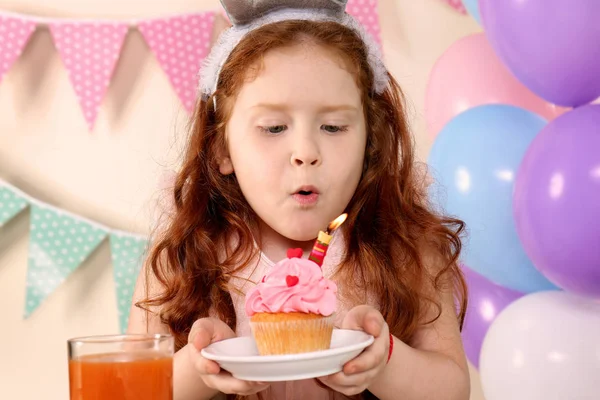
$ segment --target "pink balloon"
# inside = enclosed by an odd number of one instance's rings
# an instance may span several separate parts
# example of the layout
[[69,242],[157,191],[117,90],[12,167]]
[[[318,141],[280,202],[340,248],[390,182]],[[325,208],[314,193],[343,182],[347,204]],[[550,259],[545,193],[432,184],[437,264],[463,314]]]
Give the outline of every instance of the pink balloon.
[[466,110],[480,105],[491,104],[506,104],[520,107],[537,114],[549,121],[566,111],[566,109],[552,104],[537,96],[517,80],[508,69],[500,60],[486,38],[484,33],[478,33],[462,38],[451,45],[438,60],[435,64],[430,75],[425,98],[425,113],[429,134],[434,138],[444,126],[457,115]]

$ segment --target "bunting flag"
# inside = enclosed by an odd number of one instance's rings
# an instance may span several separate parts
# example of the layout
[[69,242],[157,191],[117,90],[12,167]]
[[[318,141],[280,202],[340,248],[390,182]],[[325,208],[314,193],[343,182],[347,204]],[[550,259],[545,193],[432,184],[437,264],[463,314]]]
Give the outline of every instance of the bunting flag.
[[22,197],[12,191],[6,187],[0,185],[0,227],[1,227],[23,210],[27,207],[29,203]]
[[146,21],[139,23],[138,28],[163,69],[167,75],[175,91],[188,112],[192,112],[196,103],[198,82],[198,74],[203,60],[208,54],[215,15],[213,11],[198,14]]
[[50,31],[56,46],[70,79],[90,130],[93,130],[98,111],[110,83],[114,68],[118,60],[125,37],[128,31],[128,24],[92,22],[79,22],[58,22],[49,24]]
[[76,269],[80,267],[94,250],[98,248],[106,237],[110,238],[111,257],[118,309],[119,324],[123,333],[126,329],[134,287],[149,244],[146,238],[134,233],[111,229],[95,222],[44,203],[30,196],[4,181],[0,180],[0,228],[15,216],[28,207],[31,211],[29,239],[28,265],[25,294],[24,318],[28,318]]
[[116,293],[118,313],[120,327],[122,334],[126,331],[128,323],[130,310],[135,284],[146,254],[148,243],[147,239],[134,235],[126,235],[119,233],[110,235],[110,243]]
[[377,0],[349,0],[346,7],[347,12],[358,20],[358,22],[362,24],[370,35],[374,38],[381,47],[381,34],[378,10],[378,4]]
[[65,214],[55,209],[32,203],[31,212],[29,252],[25,309],[24,318],[29,317],[36,308],[76,269],[81,265],[107,235],[106,231],[73,216]]
[[[217,11],[208,11],[203,13],[185,14],[166,18],[143,20],[119,21],[69,20],[37,17],[14,13],[0,12],[0,81],[21,54],[31,35],[39,25],[48,26],[57,49],[69,76],[89,130],[94,128],[99,109],[108,89],[126,37],[130,27],[138,29],[164,71],[181,102],[188,112],[193,112],[197,98],[198,76],[203,60],[209,52],[214,22]],[[346,10],[359,21],[381,46],[381,36],[377,0],[349,0]],[[459,0],[443,0],[452,3],[461,4]]]
[[15,17],[0,15],[0,83],[3,77],[9,70],[15,61],[19,58],[31,35],[35,31],[36,27],[35,22],[25,20]]

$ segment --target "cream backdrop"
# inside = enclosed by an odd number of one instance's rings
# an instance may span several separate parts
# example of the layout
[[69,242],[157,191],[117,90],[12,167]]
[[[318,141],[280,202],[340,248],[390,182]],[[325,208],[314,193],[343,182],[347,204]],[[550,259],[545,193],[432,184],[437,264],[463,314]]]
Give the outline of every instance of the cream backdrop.
[[[108,93],[101,107],[94,132],[88,131],[73,91],[47,29],[37,29],[25,51],[0,84],[0,176],[38,199],[114,228],[145,234],[149,232],[154,216],[153,211],[163,173],[175,165],[187,122],[186,115],[165,76],[137,30],[128,35]],[[68,398],[65,339],[75,336],[118,332],[118,321],[108,242],[104,242],[79,269],[26,320],[22,320],[26,275],[29,213],[22,213],[0,231],[0,299],[2,307],[0,382],[3,398],[61,400]],[[439,0],[380,0],[379,10],[386,63],[402,85],[407,95],[420,158],[425,159],[431,144],[425,133],[423,113],[424,94],[429,73],[435,61],[449,45],[459,38],[480,29],[471,18],[458,14]],[[216,9],[220,4],[215,0],[0,0],[0,9],[48,17],[107,18],[124,19],[159,16]],[[476,371],[472,370],[472,400],[483,399]]]

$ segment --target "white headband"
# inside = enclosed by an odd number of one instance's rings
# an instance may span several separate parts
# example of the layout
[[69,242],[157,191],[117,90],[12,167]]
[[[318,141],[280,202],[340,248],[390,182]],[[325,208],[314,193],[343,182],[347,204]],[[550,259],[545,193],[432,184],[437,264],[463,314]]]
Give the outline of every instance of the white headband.
[[[388,84],[388,74],[383,62],[378,44],[366,31],[363,26],[350,15],[344,12],[338,12],[326,9],[304,8],[296,9],[289,8],[274,10],[242,24],[235,24],[222,33],[206,58],[200,71],[200,79],[199,90],[202,97],[205,101],[215,92],[220,72],[232,51],[247,33],[266,24],[288,20],[329,21],[336,22],[351,29],[357,33],[365,44],[368,54],[368,62],[374,76],[373,90],[378,94],[384,91]],[[242,4],[244,0],[234,0]],[[237,20],[230,15],[232,22]]]

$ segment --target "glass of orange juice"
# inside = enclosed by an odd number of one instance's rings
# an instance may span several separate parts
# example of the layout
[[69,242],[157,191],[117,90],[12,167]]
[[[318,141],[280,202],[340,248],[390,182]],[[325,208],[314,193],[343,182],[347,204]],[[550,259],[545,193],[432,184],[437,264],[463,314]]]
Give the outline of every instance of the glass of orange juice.
[[68,340],[70,395],[70,400],[173,400],[173,367],[174,339],[171,335],[147,334],[126,334],[124,335],[112,335],[81,337]]

